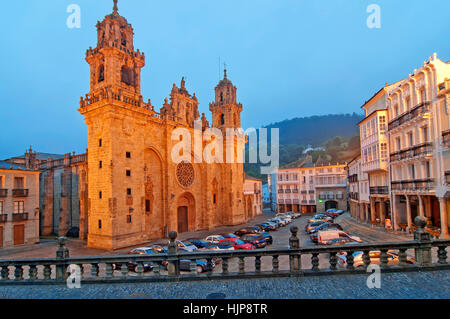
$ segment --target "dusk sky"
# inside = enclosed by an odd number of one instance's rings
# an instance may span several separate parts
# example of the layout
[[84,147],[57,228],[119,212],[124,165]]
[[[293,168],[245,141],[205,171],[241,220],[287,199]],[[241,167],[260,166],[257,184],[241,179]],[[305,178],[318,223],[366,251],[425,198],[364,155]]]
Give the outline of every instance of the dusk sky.
[[[200,102],[199,109],[210,119],[208,105],[213,99],[215,85],[222,76],[223,62],[227,64],[228,76],[238,89],[238,99],[243,105],[242,121],[244,128],[257,127],[290,118],[324,114],[360,112],[360,106],[387,82],[391,83],[406,77],[435,52],[444,61],[450,60],[450,2],[440,0],[414,1],[312,0],[306,1],[270,0],[191,0],[150,1],[146,0],[118,0],[119,13],[131,23],[135,32],[135,49],[145,52],[146,64],[142,71],[142,94],[145,100],[150,98],[158,111],[175,81],[178,86],[183,75],[186,79],[186,86],[190,93],[195,92]],[[89,92],[89,67],[84,59],[87,48],[96,46],[96,22],[112,12],[113,0],[28,0],[2,1],[0,66],[1,70],[0,81],[1,113],[0,159],[22,154],[31,144],[36,151],[53,153],[84,152],[87,145],[87,127],[78,111],[80,97]],[[69,15],[65,10],[71,3],[81,6],[81,29],[69,29],[65,23]],[[381,29],[369,29],[366,24],[368,4],[379,4],[381,11]]]

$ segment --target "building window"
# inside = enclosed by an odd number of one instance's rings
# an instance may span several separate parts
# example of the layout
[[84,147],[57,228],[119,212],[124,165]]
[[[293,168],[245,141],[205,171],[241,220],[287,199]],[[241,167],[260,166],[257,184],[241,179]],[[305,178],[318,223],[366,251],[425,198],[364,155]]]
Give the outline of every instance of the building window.
[[387,157],[387,143],[381,143],[380,147],[381,151],[381,159],[385,160]]
[[379,121],[380,122],[379,125],[379,129],[380,133],[384,133],[386,130],[386,117],[384,116],[380,116]]
[[102,193],[103,192],[99,191],[99,199],[102,199]]
[[131,153],[130,152],[126,152],[126,158],[131,158]]
[[127,215],[127,223],[132,223],[132,216],[131,215]]
[[17,189],[23,189],[24,187],[24,178],[22,177],[15,177],[14,180],[14,188]]
[[3,214],[4,212],[4,201],[0,201],[0,214]]
[[99,147],[102,147],[102,139],[99,139]]
[[131,176],[131,170],[126,170],[126,176],[129,176],[127,177]]
[[13,205],[14,211],[12,212],[17,213],[23,213],[24,211],[24,201],[14,201]]
[[151,211],[150,206],[151,208],[150,202],[151,201],[147,199],[145,202],[145,210],[146,212],[150,212]]
[[132,191],[131,188],[127,188],[127,195],[130,196],[132,195]]
[[216,194],[213,194],[213,204],[216,204]]
[[101,229],[102,227],[102,221],[100,220],[98,220],[98,228]]
[[101,170],[102,166],[102,161],[99,161],[99,167]]
[[429,127],[425,126],[421,128],[422,134],[422,142],[424,143],[428,142],[428,128]]
[[0,188],[3,188],[3,176],[0,176]]

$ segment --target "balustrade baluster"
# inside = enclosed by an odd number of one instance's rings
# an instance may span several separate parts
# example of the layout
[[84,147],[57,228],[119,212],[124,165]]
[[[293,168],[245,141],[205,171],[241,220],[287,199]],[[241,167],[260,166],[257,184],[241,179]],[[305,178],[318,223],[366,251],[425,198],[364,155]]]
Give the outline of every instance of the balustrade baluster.
[[136,269],[136,273],[138,277],[142,277],[144,272],[143,262],[139,261],[137,263]]
[[330,264],[330,268],[331,270],[335,270],[337,269],[336,265],[337,267],[337,252],[330,252],[330,258],[329,260]]
[[153,262],[153,272],[155,276],[159,277],[160,275],[160,262]]
[[447,264],[447,255],[446,246],[438,246],[438,263],[441,264]]
[[255,271],[256,273],[260,273],[261,271],[261,256],[255,256]]
[[229,273],[228,270],[228,265],[229,259],[228,257],[224,257],[223,259],[222,257],[222,274],[227,275]]
[[347,258],[347,269],[352,270],[354,269],[354,259],[353,252],[351,251],[347,251],[346,260]]
[[279,271],[279,262],[278,255],[274,255],[273,257],[272,255],[272,270],[274,273],[278,273]]
[[319,259],[318,257],[319,253],[312,253],[311,260],[312,266],[312,270],[314,271],[318,271],[319,269]]
[[44,280],[50,280],[51,278],[52,271],[51,266],[52,265],[44,265],[44,270],[43,272],[44,276]]
[[212,258],[207,258],[207,273],[208,275],[212,273],[213,266],[212,265]]
[[380,258],[381,268],[387,268],[388,266],[388,259],[387,250],[385,249],[380,249]]
[[99,267],[97,263],[91,263],[91,276],[94,277],[98,277],[99,271]]
[[2,266],[1,273],[1,280],[9,280],[9,267],[7,266]]
[[23,280],[23,270],[22,266],[19,265],[15,265],[14,277],[16,277],[13,279],[18,280]]
[[194,275],[196,275],[197,271],[196,269],[197,265],[197,263],[195,259],[191,259],[193,260],[190,260],[190,273]]
[[407,259],[406,248],[400,248],[399,251],[398,256],[399,254],[399,265],[402,266],[402,267],[407,266]]
[[37,266],[35,265],[30,265],[29,268],[29,279],[32,280],[36,280],[37,278]]
[[127,278],[128,270],[127,262],[122,262],[120,270],[121,270],[121,276],[125,278],[126,276]]
[[114,277],[113,270],[113,264],[111,263],[106,263],[106,267],[105,276],[108,278]]
[[244,274],[245,272],[245,260],[243,256],[239,256],[239,274]]

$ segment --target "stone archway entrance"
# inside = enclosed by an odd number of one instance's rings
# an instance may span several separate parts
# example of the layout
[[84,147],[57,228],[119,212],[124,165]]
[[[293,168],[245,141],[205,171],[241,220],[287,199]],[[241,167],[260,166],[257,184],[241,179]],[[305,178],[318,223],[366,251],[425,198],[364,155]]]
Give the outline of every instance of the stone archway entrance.
[[325,204],[325,210],[331,209],[335,209],[337,208],[337,204],[339,204],[335,201],[326,201]]
[[196,230],[195,223],[196,212],[195,209],[195,199],[191,193],[185,193],[179,197],[177,204],[177,229],[178,233],[187,232]]

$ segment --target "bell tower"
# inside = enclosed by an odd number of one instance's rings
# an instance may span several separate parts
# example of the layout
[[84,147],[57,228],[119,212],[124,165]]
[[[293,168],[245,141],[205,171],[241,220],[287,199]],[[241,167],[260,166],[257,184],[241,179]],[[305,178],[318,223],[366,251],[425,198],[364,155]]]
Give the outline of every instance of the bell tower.
[[86,60],[90,66],[90,93],[94,93],[100,90],[113,87],[133,95],[134,98],[138,99],[140,92],[140,79],[141,69],[145,64],[145,56],[138,51],[134,52],[133,38],[134,34],[132,26],[127,21],[124,17],[120,16],[118,12],[117,0],[114,0],[113,12],[105,17],[103,21],[97,23],[97,47],[93,49],[90,47],[86,53]]
[[209,105],[209,108],[212,113],[212,127],[216,127],[221,129],[232,128],[241,128],[241,123],[240,114],[242,111],[242,104],[237,103],[236,93],[237,89],[227,77],[227,71],[228,70],[224,69],[224,77],[218,84],[215,88],[215,101]]

